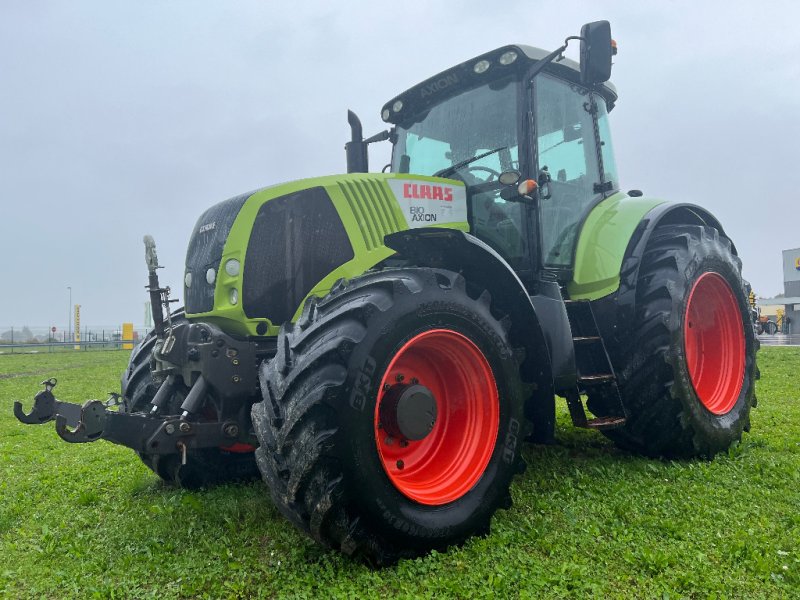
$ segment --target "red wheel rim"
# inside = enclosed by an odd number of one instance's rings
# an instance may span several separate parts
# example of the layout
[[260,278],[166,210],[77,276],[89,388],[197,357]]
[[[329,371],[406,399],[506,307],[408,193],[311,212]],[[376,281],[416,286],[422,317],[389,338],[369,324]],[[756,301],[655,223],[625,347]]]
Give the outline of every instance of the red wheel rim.
[[702,404],[713,414],[720,415],[728,413],[735,406],[743,384],[745,364],[745,345],[744,332],[739,306],[731,287],[721,275],[713,272],[706,272],[697,279],[690,292],[684,321],[684,342],[687,366],[693,387]]
[[[403,345],[390,362],[382,379],[374,416],[374,428],[377,447],[382,466],[394,486],[408,498],[425,505],[441,505],[457,500],[474,487],[486,469],[496,444],[499,424],[499,395],[490,365],[478,347],[465,336],[452,330],[436,329],[418,334]],[[435,400],[437,414],[433,427],[425,437],[417,441],[397,439],[389,435],[380,422],[380,407],[389,390],[402,382],[418,383],[428,389]]]

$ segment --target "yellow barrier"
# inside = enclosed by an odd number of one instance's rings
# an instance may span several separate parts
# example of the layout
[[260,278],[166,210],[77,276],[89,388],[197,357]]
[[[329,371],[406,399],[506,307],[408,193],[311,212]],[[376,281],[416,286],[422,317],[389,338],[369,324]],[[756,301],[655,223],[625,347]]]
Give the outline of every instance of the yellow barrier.
[[122,323],[122,349],[129,350],[133,349],[133,323]]
[[74,319],[74,343],[75,341],[74,350],[80,350],[81,348],[80,343],[81,339],[80,328],[80,309],[81,305],[77,304],[74,307],[75,312]]

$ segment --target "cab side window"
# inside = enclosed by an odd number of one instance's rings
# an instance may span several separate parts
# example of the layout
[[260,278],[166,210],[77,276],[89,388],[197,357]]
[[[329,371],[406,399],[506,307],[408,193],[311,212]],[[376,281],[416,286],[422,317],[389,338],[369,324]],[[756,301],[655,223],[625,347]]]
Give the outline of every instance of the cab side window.
[[540,201],[541,225],[540,231],[544,266],[566,269],[571,266],[578,227],[583,213],[598,195],[594,190],[600,179],[592,117],[589,111],[590,97],[588,91],[581,87],[546,75],[540,75],[536,80],[534,88],[534,101],[538,164],[540,173],[545,172],[550,176],[550,197]]

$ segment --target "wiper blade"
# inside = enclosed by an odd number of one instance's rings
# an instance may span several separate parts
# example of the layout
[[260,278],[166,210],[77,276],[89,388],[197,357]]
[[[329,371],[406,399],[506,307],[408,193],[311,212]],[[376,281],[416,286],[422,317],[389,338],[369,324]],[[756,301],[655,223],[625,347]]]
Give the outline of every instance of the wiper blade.
[[459,162],[449,167],[447,167],[438,171],[431,176],[436,177],[445,177],[454,173],[461,168],[470,164],[473,162],[485,157],[496,153],[507,148],[507,146],[502,146],[469,158]]

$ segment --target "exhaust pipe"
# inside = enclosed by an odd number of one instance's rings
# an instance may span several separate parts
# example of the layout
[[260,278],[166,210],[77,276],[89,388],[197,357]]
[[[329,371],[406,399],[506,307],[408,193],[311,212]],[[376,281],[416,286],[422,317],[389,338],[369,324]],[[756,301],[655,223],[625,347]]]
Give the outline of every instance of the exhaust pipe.
[[362,125],[358,116],[352,110],[348,110],[348,120],[351,130],[351,141],[346,143],[345,147],[348,173],[368,173],[368,153],[367,149],[368,143],[363,140]]

